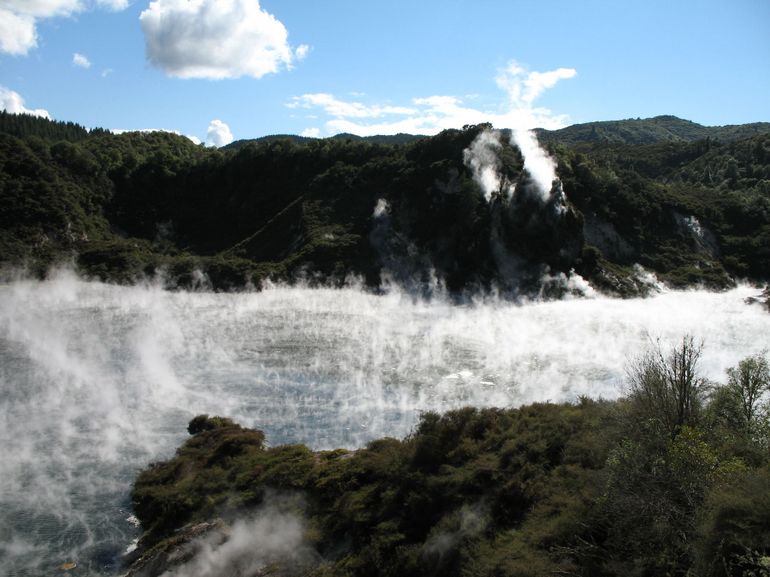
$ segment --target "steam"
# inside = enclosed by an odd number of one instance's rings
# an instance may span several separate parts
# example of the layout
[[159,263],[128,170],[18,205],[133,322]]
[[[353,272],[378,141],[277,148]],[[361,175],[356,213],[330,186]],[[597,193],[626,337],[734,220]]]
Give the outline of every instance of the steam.
[[[515,185],[507,182],[501,172],[502,165],[500,160],[499,153],[503,146],[500,130],[484,129],[463,153],[465,165],[471,169],[474,180],[484,192],[485,198],[489,202],[493,194],[503,192],[506,198],[511,199],[516,189]],[[555,161],[541,148],[533,131],[529,130],[513,129],[512,136],[525,160],[524,167],[531,177],[540,199],[544,203],[551,199],[557,179]]]
[[533,129],[539,127],[549,128],[560,127],[566,124],[566,117],[555,115],[549,110],[535,105],[535,101],[547,90],[555,86],[560,80],[572,78],[577,74],[575,69],[564,67],[545,72],[530,71],[516,61],[511,61],[496,77],[497,85],[508,94],[510,111],[497,121],[499,125],[511,128],[513,140],[520,149],[524,158],[524,167],[531,176],[545,203],[550,197],[556,177],[556,166],[552,158],[540,147]]
[[[554,161],[540,148],[534,134],[530,131],[514,130],[511,135],[521,141],[520,149],[525,159],[524,166],[526,173],[517,183],[511,183],[502,171],[501,151],[504,145],[499,130],[483,129],[464,152],[464,163],[471,170],[474,180],[481,190],[492,212],[493,224],[489,239],[490,247],[505,289],[517,288],[530,274],[519,255],[512,253],[504,241],[505,234],[501,226],[501,209],[518,213],[516,226],[527,227],[535,225],[547,230],[558,226],[567,209],[567,202],[560,183],[556,177]],[[542,297],[545,290],[556,289],[556,293],[578,294],[590,296],[594,291],[584,279],[572,271],[568,276],[562,273],[553,277],[546,269],[539,280]],[[531,233],[531,237],[539,240],[538,233]],[[495,197],[502,202],[492,202]]]
[[531,176],[544,202],[548,200],[551,194],[552,188],[556,179],[556,166],[554,160],[540,146],[534,132],[530,130],[514,129],[512,133],[514,140],[521,151],[525,161],[524,167]]
[[500,132],[496,130],[483,130],[474,140],[469,148],[464,150],[464,162],[472,171],[474,179],[483,191],[485,197],[488,203],[495,193],[505,192],[508,198],[513,194],[513,186],[508,183],[504,186],[504,179],[500,173],[501,167],[499,151],[503,147],[500,138]]
[[[449,521],[437,526],[428,537],[423,547],[423,554],[438,557],[438,566],[447,554],[455,550],[462,540],[480,535],[486,529],[489,519],[488,507],[480,502],[473,505],[464,505],[450,517]],[[448,523],[451,527],[445,527]]]
[[187,562],[164,573],[162,577],[218,577],[224,575],[231,577],[249,577],[256,574],[269,565],[290,566],[302,566],[310,564],[318,560],[319,556],[307,542],[304,537],[304,525],[301,519],[295,514],[282,510],[273,503],[262,508],[249,518],[238,520],[224,532],[217,530],[211,532],[188,547],[193,553],[192,559]]
[[372,215],[374,219],[381,219],[387,216],[390,212],[390,206],[386,199],[380,198],[377,202],[373,211]]
[[[625,363],[652,335],[674,343],[686,332],[705,340],[704,377],[722,382],[725,369],[766,346],[770,316],[742,302],[756,291],[745,287],[722,293],[664,292],[650,299],[613,300],[606,297],[515,305],[489,297],[461,307],[440,299],[421,301],[395,288],[378,297],[353,288],[321,289],[270,287],[259,293],[232,294],[167,292],[153,285],[121,287],[83,281],[67,272],[46,282],[16,280],[0,287],[0,474],[0,558],[8,574],[49,574],[68,560],[94,575],[112,574],[138,530],[129,521],[127,493],[138,468],[169,455],[186,436],[186,423],[197,413],[220,414],[265,431],[272,444],[302,442],[314,448],[359,447],[378,437],[408,435],[422,410],[444,411],[464,406],[517,406],[526,402],[571,400],[583,395],[612,398],[621,394]],[[265,527],[254,518],[244,528]],[[223,546],[210,546],[212,556]]]

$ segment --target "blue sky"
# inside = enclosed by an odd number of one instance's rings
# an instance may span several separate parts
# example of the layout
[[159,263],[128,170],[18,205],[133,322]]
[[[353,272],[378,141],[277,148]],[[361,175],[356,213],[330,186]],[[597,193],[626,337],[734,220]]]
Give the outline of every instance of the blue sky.
[[672,114],[710,126],[770,120],[770,0],[625,0],[408,0],[0,0],[0,107],[13,111],[32,111],[91,127],[172,130],[212,144],[277,133],[325,136],[344,131],[362,134],[405,132],[433,133],[450,126],[489,121],[499,127],[556,127],[579,122]]

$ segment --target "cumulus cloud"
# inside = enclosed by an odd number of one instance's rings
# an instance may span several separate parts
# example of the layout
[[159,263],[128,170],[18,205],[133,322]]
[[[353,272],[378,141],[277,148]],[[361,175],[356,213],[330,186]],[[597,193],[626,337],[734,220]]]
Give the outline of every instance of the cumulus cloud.
[[42,18],[67,15],[71,14],[82,9],[82,0],[2,0],[2,7],[13,12]]
[[14,55],[21,55],[25,54],[33,47],[37,45],[37,36],[35,26],[35,19],[31,16],[13,12],[4,8],[0,8],[0,51]]
[[307,56],[311,49],[309,45],[303,44],[295,48],[294,54],[297,60],[303,60]]
[[320,107],[329,115],[338,118],[377,118],[386,115],[411,115],[417,112],[416,108],[373,105],[375,106],[368,106],[358,102],[344,102],[327,93],[314,93],[292,98],[291,102],[287,105],[291,108],[309,108]]
[[48,111],[43,109],[27,109],[24,105],[24,99],[16,92],[0,85],[0,109],[12,114],[28,114],[51,119],[50,115]]
[[129,0],[96,0],[98,5],[102,6],[115,11],[122,10],[129,6]]
[[302,131],[300,135],[304,137],[315,138],[319,138],[320,136],[320,129],[310,127],[312,128],[307,128]]
[[494,110],[483,110],[467,105],[460,97],[449,95],[435,95],[413,99],[409,106],[378,105],[338,99],[333,94],[317,93],[293,97],[286,105],[291,108],[322,110],[329,118],[325,124],[325,133],[349,132],[363,136],[378,134],[391,134],[401,132],[430,135],[449,128],[458,128],[464,125],[489,122],[497,127],[526,130],[537,127],[553,129],[564,127],[570,121],[567,115],[554,113],[549,108],[533,106],[536,100],[546,89],[553,87],[559,80],[575,77],[576,71],[570,68],[560,68],[545,72],[530,71],[514,61],[498,73],[495,84],[505,93],[503,105]]
[[145,36],[147,59],[154,65],[173,77],[219,79],[249,76],[257,78],[292,66],[293,61],[301,59],[307,55],[310,48],[303,44],[293,51],[288,42],[288,33],[284,25],[271,14],[261,8],[258,0],[153,0],[140,16],[141,26]]
[[76,66],[87,69],[91,67],[91,63],[89,59],[85,55],[78,53],[74,53],[72,63]]
[[233,135],[228,125],[220,120],[216,119],[211,121],[208,128],[206,143],[209,146],[220,147],[229,144],[234,140]]
[[95,0],[95,5],[83,0],[0,0],[0,52],[16,55],[24,55],[37,46],[37,22],[42,19],[68,16],[88,9],[93,6],[101,6],[116,10],[127,8],[129,0]]

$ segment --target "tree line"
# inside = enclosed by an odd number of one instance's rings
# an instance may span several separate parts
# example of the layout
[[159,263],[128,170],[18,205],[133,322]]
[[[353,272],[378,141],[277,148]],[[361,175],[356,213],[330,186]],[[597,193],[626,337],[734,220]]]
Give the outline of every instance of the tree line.
[[[491,290],[531,292],[543,274],[576,271],[601,289],[617,294],[636,294],[644,288],[634,280],[638,263],[672,285],[726,288],[740,277],[763,282],[770,276],[770,134],[761,132],[736,140],[657,141],[647,144],[560,140],[554,132],[547,141],[567,200],[565,218],[557,219],[521,194],[513,199],[498,194],[487,202],[463,153],[488,125],[469,126],[427,138],[362,139],[340,138],[299,140],[274,137],[215,151],[170,133],[110,133],[29,116],[4,114],[0,118],[0,201],[4,207],[0,237],[0,263],[25,267],[42,276],[53,263],[74,261],[84,275],[122,283],[162,273],[171,286],[190,287],[191,279],[206,278],[211,289],[224,290],[259,284],[266,278],[289,280],[303,276],[334,283],[355,274],[376,287],[384,271],[406,283],[437,275],[453,293]],[[530,181],[519,150],[503,130],[496,160],[500,178],[524,192]],[[383,218],[373,218],[374,209],[381,200],[390,208]]]

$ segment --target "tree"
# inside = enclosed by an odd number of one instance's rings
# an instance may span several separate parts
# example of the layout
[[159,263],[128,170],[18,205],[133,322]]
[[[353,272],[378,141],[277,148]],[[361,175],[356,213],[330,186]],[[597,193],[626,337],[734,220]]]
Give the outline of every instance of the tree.
[[667,355],[662,350],[660,341],[653,342],[643,355],[631,363],[627,370],[630,402],[637,415],[643,420],[657,425],[673,439],[684,425],[695,425],[704,399],[706,381],[698,373],[697,367],[703,348],[702,342],[697,345],[692,335],[685,335],[680,344],[671,348]]
[[727,369],[728,383],[726,387],[730,396],[737,405],[739,418],[747,434],[753,437],[756,433],[762,422],[767,420],[768,412],[768,402],[765,396],[770,390],[770,369],[765,352],[747,357],[739,362],[737,366]]

